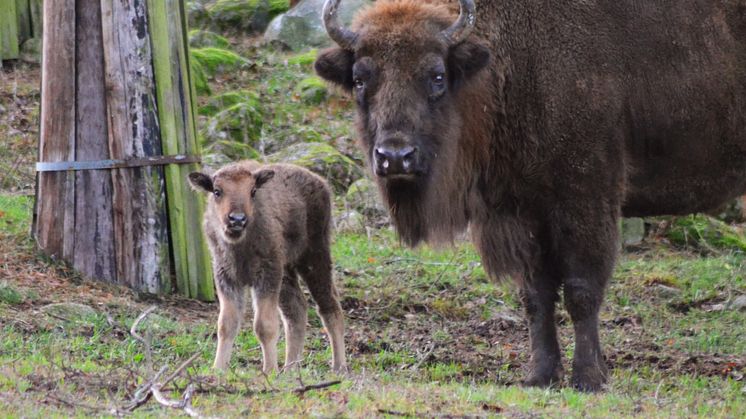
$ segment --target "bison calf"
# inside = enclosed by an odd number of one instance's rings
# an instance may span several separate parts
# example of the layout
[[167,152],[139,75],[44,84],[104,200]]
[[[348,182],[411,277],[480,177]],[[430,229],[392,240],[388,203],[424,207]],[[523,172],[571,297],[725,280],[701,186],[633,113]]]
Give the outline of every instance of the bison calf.
[[307,316],[306,302],[298,282],[298,274],[304,279],[315,301],[332,345],[333,369],[340,372],[346,368],[343,334],[344,330],[343,317],[332,279],[329,235],[331,215],[330,190],[323,179],[300,167],[279,164],[264,165],[251,161],[243,161],[223,167],[212,176],[197,172],[189,174],[189,180],[194,189],[210,193],[204,220],[204,227],[213,261],[214,277],[219,299],[218,342],[214,365],[218,369],[225,369],[229,362],[233,344],[244,312],[246,288],[251,290],[254,313],[254,330],[260,342],[263,355],[263,371],[268,372],[277,369],[277,346],[281,313],[286,337],[286,367],[301,359]]

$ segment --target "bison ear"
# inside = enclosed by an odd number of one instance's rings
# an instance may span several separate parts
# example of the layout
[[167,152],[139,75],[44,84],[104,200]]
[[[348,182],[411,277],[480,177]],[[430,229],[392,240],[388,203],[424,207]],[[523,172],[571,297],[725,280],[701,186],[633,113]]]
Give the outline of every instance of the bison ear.
[[354,56],[352,52],[339,48],[330,48],[321,52],[318,56],[314,64],[315,72],[322,78],[332,83],[336,84],[349,91],[353,86],[353,81],[352,72],[354,61]]
[[274,170],[264,169],[266,170],[261,170],[254,173],[255,183],[254,187],[258,189],[268,181],[273,178],[275,174]]
[[490,51],[486,46],[480,43],[471,41],[466,41],[451,48],[448,59],[449,71],[455,87],[466,81],[467,81],[481,70],[488,64],[490,57]]
[[213,183],[211,177],[203,173],[199,172],[194,172],[189,174],[188,178],[189,182],[194,189],[198,191],[211,192],[214,190]]

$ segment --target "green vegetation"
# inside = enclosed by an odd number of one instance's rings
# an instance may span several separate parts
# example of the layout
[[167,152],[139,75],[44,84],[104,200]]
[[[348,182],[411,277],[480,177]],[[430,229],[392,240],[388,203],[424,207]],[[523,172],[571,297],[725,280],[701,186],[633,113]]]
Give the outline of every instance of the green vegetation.
[[212,47],[207,47],[203,48],[195,48],[191,49],[191,53],[192,59],[200,64],[208,76],[212,76],[218,73],[235,70],[249,64],[248,60],[229,50]]
[[196,30],[190,30],[188,35],[189,39],[189,45],[193,48],[212,47],[224,49],[228,49],[230,46],[230,42],[224,37],[213,32],[204,30]]
[[737,230],[721,221],[702,215],[690,215],[692,216],[674,218],[671,223],[670,227],[666,233],[666,237],[674,244],[680,246],[688,246],[695,247],[701,251],[708,252],[716,252],[722,250],[735,250],[746,251],[746,237],[742,230]]

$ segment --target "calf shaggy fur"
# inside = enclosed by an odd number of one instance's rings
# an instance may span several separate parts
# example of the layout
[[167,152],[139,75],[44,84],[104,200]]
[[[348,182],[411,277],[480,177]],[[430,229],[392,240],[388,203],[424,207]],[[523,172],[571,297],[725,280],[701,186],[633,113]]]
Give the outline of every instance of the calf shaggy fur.
[[212,176],[197,172],[189,174],[190,184],[197,190],[209,193],[208,204],[204,219],[204,227],[213,261],[214,277],[220,304],[218,324],[218,343],[214,367],[225,370],[230,359],[233,344],[244,313],[246,288],[251,290],[254,315],[254,330],[260,342],[263,355],[263,371],[268,372],[277,369],[277,346],[281,313],[286,339],[285,368],[301,359],[307,316],[306,301],[298,283],[298,274],[303,278],[318,306],[318,310],[331,342],[334,371],[344,371],[346,366],[343,336],[344,331],[343,316],[332,280],[330,246],[330,223],[331,217],[330,190],[322,178],[300,167],[282,164],[265,165],[252,161],[244,161],[224,166]]

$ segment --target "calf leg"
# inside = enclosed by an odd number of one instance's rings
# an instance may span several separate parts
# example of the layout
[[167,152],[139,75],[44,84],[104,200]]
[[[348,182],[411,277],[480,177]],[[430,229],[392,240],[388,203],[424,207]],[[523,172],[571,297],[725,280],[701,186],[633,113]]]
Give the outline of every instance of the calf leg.
[[344,331],[344,323],[343,314],[338,301],[337,292],[332,280],[331,261],[330,255],[326,251],[325,254],[316,254],[312,257],[306,258],[306,262],[301,269],[300,272],[318,306],[318,311],[331,343],[332,351],[332,367],[335,372],[343,372],[347,370],[345,354]]
[[252,290],[252,300],[254,312],[254,321],[253,323],[254,331],[260,343],[263,356],[263,372],[268,373],[277,370],[277,343],[279,336],[279,312],[278,308],[279,290],[275,291],[264,290],[254,287]]
[[230,360],[233,345],[240,326],[241,320],[244,314],[245,305],[244,301],[244,290],[222,285],[218,282],[217,290],[220,307],[220,311],[218,321],[218,341],[216,354],[213,367],[219,370],[225,370]]
[[529,325],[529,334],[531,351],[530,372],[524,384],[530,386],[546,387],[557,384],[562,380],[563,372],[560,350],[558,344],[555,320],[555,307],[558,297],[556,281],[546,276],[538,276],[529,284],[525,284],[521,290],[521,294]]
[[307,319],[307,302],[299,285],[296,271],[288,270],[283,278],[279,301],[286,338],[286,348],[285,369],[293,363],[301,360],[305,335]]

